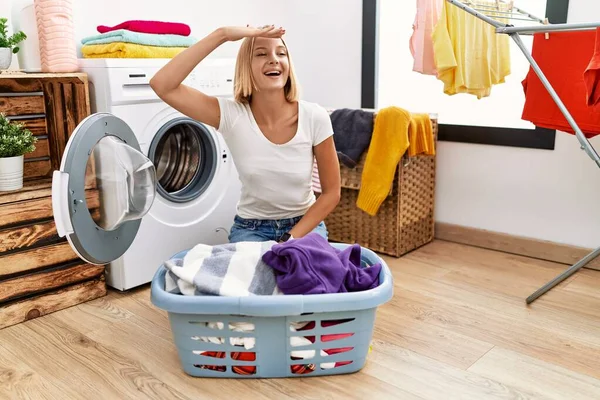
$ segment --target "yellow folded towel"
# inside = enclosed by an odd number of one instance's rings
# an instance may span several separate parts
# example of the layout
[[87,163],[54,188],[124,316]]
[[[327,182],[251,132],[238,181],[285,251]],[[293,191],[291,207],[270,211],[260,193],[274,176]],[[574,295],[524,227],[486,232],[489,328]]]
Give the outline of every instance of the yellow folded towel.
[[432,124],[428,114],[412,114],[412,117],[409,130],[409,142],[408,155],[411,157],[421,154],[431,155],[435,155],[435,149]]
[[112,42],[112,43],[89,45],[85,45],[81,47],[81,51],[84,58],[173,58],[188,47],[166,47],[143,45],[134,43],[120,42]]
[[371,141],[369,146],[361,179],[361,186],[356,203],[358,207],[372,216],[376,214],[381,204],[385,199],[389,192],[394,178],[397,165],[409,146],[409,127],[411,123],[411,114],[406,110],[396,107],[388,107],[379,111],[376,117]]

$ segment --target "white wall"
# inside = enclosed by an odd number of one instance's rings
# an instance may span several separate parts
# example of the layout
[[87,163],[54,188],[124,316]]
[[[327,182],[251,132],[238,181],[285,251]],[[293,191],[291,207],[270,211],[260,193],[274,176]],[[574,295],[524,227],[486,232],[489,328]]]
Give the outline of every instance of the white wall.
[[[362,0],[293,0],[279,1],[257,0],[170,0],[166,2],[158,0],[105,0],[97,3],[86,0],[73,0],[75,29],[78,42],[85,36],[97,34],[96,25],[115,25],[125,20],[138,19],[185,22],[192,28],[192,35],[201,38],[219,26],[228,25],[255,25],[274,24],[284,26],[287,32],[285,37],[296,67],[305,99],[334,107],[360,107],[361,38]],[[239,43],[228,43],[216,51],[213,55],[235,56]],[[16,0],[1,0],[0,5],[0,16],[11,17],[11,9]],[[11,69],[19,68],[15,55]],[[344,66],[342,71],[335,66]],[[349,44],[339,46],[344,41]],[[337,22],[332,23],[334,16]]]
[[[436,196],[436,221],[594,248],[600,245],[600,169],[580,148],[575,136],[557,131],[555,151],[445,142],[439,142]],[[383,9],[396,10],[396,15],[383,15],[380,27],[379,106],[394,104],[416,111],[439,112],[440,121],[450,123],[467,120],[469,125],[531,126],[528,122],[519,121],[523,103],[522,91],[516,90],[528,65],[522,53],[513,46],[512,56],[514,63],[513,74],[505,86],[495,86],[489,99],[485,101],[443,95],[441,83],[412,71],[412,58],[407,46],[414,14],[406,2],[401,6],[394,0],[380,0]],[[587,0],[570,0],[568,22],[600,21],[600,3]],[[523,1],[521,6],[533,13],[536,6],[529,1]],[[590,141],[600,152],[600,139],[596,138]],[[411,82],[420,82],[419,88],[410,87]]]
[[[600,169],[581,151],[574,136],[558,132],[555,151],[537,150],[443,142],[439,143],[437,176],[436,217],[438,221],[589,247],[600,245],[600,208],[596,199],[600,198]],[[304,98],[332,107],[360,107],[361,37],[361,0],[288,0],[281,2],[262,0],[197,0],[143,1],[139,0],[91,2],[84,0],[74,0],[74,13],[77,40],[94,33],[98,24],[112,25],[128,19],[151,19],[187,22],[192,28],[192,35],[200,38],[218,26],[249,23],[255,25],[271,23],[286,26],[286,38],[296,65],[303,89]],[[410,57],[407,65],[406,54],[412,21],[411,1],[402,1],[401,12],[381,21],[378,105],[395,104],[417,111],[438,112],[442,121],[450,121],[455,114],[444,101],[451,101],[437,96],[438,103],[432,102],[431,90],[442,91],[439,84],[429,82],[416,91],[406,89],[406,84],[420,75],[410,71]],[[463,109],[469,110],[468,115],[481,116],[492,107],[493,112],[487,114],[484,125],[498,117],[507,125],[531,126],[515,117],[520,100],[516,98],[508,110],[497,105],[503,89],[497,89],[488,103],[494,105],[487,107],[472,101]],[[600,21],[600,3],[583,0],[570,0],[569,22]],[[516,65],[511,79],[514,85],[522,79],[518,65],[527,66],[521,53],[513,52]],[[236,54],[237,44],[227,44],[215,52],[215,56]],[[0,1],[0,16],[10,17],[13,0]],[[392,10],[397,0],[380,0],[383,9]],[[592,139],[592,143],[600,149],[599,139]],[[15,57],[11,68],[19,68]],[[476,113],[471,107],[481,107]],[[476,117],[470,123],[479,124]]]

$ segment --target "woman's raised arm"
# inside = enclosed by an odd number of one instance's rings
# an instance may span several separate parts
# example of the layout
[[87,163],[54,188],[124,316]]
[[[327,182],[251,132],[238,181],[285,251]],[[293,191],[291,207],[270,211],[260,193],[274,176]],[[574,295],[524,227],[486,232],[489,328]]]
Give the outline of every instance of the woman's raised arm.
[[185,79],[197,65],[219,46],[228,41],[236,41],[246,37],[256,36],[271,37],[281,37],[284,30],[270,26],[261,28],[243,27],[220,27],[190,47],[180,53],[159,70],[150,80],[150,85],[157,95],[170,106],[191,118],[207,124],[218,129],[220,118],[220,111],[217,99],[198,90],[182,84]]

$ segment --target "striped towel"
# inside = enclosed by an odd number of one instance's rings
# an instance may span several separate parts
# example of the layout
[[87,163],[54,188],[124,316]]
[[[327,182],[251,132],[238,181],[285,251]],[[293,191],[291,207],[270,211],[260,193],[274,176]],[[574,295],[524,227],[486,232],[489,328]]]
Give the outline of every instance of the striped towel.
[[275,241],[265,242],[245,242],[231,243],[213,246],[201,244],[194,246],[182,259],[176,258],[167,260],[164,264],[167,271],[165,289],[169,293],[188,295],[243,296],[262,295],[278,295],[282,294],[277,286],[275,272],[272,268],[262,261],[262,255],[271,249]]

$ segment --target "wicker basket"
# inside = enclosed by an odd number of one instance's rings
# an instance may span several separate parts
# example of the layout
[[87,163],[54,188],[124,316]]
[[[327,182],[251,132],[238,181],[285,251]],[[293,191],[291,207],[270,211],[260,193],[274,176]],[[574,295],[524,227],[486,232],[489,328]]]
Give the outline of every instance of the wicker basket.
[[[398,166],[389,195],[381,205],[375,216],[371,216],[356,206],[367,150],[356,167],[352,170],[340,163],[342,191],[340,203],[325,221],[329,234],[329,239],[333,242],[356,243],[377,252],[397,257],[432,241],[434,236],[435,156],[423,155],[412,157],[404,156]],[[438,125],[436,118],[432,120],[434,136],[437,142]]]

